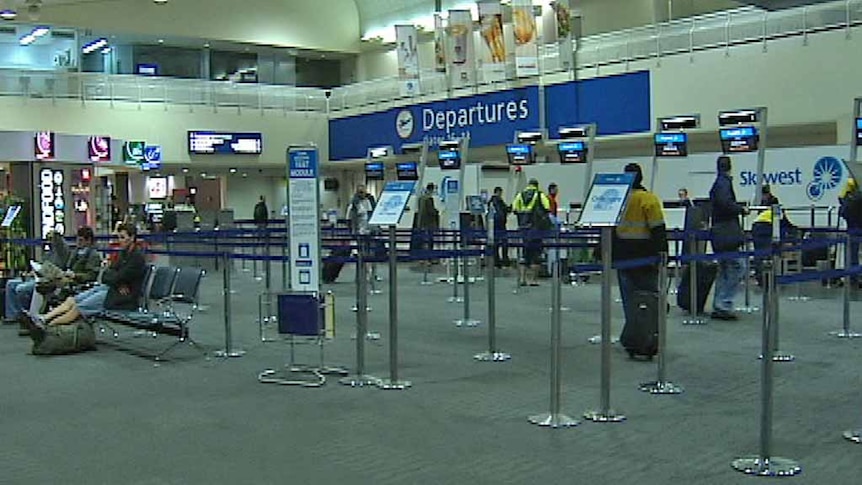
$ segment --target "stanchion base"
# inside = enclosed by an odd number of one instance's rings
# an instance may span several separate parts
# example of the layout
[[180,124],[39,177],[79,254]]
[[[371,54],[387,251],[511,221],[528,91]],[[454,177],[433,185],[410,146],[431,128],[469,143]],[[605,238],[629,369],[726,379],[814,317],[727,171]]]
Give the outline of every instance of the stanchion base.
[[793,460],[785,458],[775,457],[764,459],[757,457],[747,457],[734,460],[731,464],[734,469],[740,472],[750,475],[777,477],[794,476],[799,474],[802,470],[800,465]]
[[485,362],[503,362],[511,360],[511,355],[507,353],[499,352],[484,352],[474,355],[474,359],[478,361]]
[[[315,369],[287,369],[286,371],[280,372],[273,369],[266,369],[258,374],[258,382],[265,384],[273,384],[308,387],[321,387],[326,383],[326,378]],[[298,379],[293,375],[304,375],[308,375],[311,379]]]
[[255,276],[257,277],[254,277],[255,281],[259,282],[263,281],[263,277],[259,276]]
[[377,386],[380,381],[381,380],[373,376],[367,375],[351,375],[339,379],[339,383],[346,386],[353,387],[360,387]]
[[791,297],[787,297],[788,301],[795,301],[804,302],[809,301],[812,299],[810,297],[806,296],[789,296]]
[[376,290],[370,290],[369,293],[371,295],[379,295],[383,293],[383,291],[378,289],[374,289]]
[[557,414],[546,413],[540,414],[528,417],[529,423],[542,427],[546,427],[554,429],[576,427],[580,422],[563,414],[555,413]]
[[[571,311],[571,307],[561,306],[560,309],[561,312],[569,312]],[[553,307],[549,307],[547,311],[551,312],[553,311]]]
[[477,327],[481,322],[480,320],[472,319],[458,319],[453,321],[457,327]]
[[447,297],[447,302],[452,303],[463,303],[463,301],[464,301],[462,297],[449,297],[448,299]]
[[588,411],[583,414],[584,419],[598,423],[616,423],[624,421],[626,418],[623,414],[618,414],[612,410],[605,411]]
[[[351,309],[352,312],[357,312],[358,310],[358,306],[354,305]],[[366,307],[366,312],[371,312],[372,310],[373,309],[369,306]]]
[[701,326],[709,324],[706,319],[698,316],[693,317],[689,316],[682,320],[682,325],[691,326]]
[[848,440],[857,444],[862,444],[862,429],[857,430],[848,430],[843,433],[843,437]]
[[[588,343],[593,344],[600,344],[602,343],[602,339],[601,335],[598,335],[591,337],[588,339]],[[620,338],[616,337],[612,337],[611,340],[611,344],[613,345],[618,343]]]
[[[374,332],[368,331],[365,336],[365,339],[369,341],[377,341],[381,339],[381,334],[378,332]],[[351,340],[356,340],[356,334],[351,335]]]
[[[772,357],[772,362],[791,362],[795,361],[795,356],[789,354],[775,353]],[[763,360],[763,355],[761,354],[758,356],[758,360]]]
[[247,352],[243,350],[232,350],[229,352],[226,350],[218,350],[214,351],[212,355],[217,358],[236,358],[243,357]]
[[401,380],[393,381],[390,379],[382,379],[376,384],[379,389],[386,390],[404,390],[412,387],[412,383],[409,381],[403,381]]
[[750,314],[755,313],[760,311],[760,308],[756,306],[743,306],[735,308],[735,311],[739,313]]
[[681,394],[684,390],[679,386],[668,381],[658,382],[660,381],[654,381],[652,382],[642,383],[639,387],[640,390],[654,395],[677,394]]
[[430,281],[421,281],[419,284],[422,286],[427,286],[434,285],[434,282]]
[[845,338],[850,339],[862,337],[862,334],[848,331],[841,330],[837,331],[829,332],[829,336],[830,335],[840,338]]

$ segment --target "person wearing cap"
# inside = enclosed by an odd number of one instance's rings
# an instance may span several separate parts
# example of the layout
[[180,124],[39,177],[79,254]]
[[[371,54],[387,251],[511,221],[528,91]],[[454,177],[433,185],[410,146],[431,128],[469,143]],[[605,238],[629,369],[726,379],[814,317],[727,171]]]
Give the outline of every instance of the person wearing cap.
[[[732,163],[730,157],[723,155],[718,157],[716,164],[717,175],[710,192],[710,199],[712,206],[712,244],[715,254],[739,251],[744,241],[744,234],[739,217],[748,213],[748,209],[737,202],[731,177]],[[712,318],[722,320],[734,320],[739,319],[734,312],[734,300],[740,283],[745,275],[743,260],[739,258],[722,259],[718,260],[718,268],[715,284]]]
[[542,258],[543,248],[541,232],[550,230],[552,225],[549,215],[551,205],[548,196],[540,190],[538,180],[530,179],[526,188],[517,194],[512,204],[512,209],[517,217],[519,229],[525,231],[523,255],[519,269],[519,286],[538,286],[538,275]]
[[[615,262],[655,257],[668,249],[666,230],[666,225],[661,200],[643,186],[643,178],[641,166],[636,163],[630,163],[624,167],[624,172],[634,174],[635,178],[629,198],[619,224],[616,228],[612,253]],[[658,264],[654,262],[632,268],[619,269],[617,273],[621,297],[626,323],[630,321],[628,302],[636,291],[658,292]]]

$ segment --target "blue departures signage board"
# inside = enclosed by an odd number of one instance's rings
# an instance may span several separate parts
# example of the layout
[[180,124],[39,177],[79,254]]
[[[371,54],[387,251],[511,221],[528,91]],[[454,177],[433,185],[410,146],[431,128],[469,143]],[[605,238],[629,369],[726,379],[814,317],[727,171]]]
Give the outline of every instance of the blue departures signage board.
[[312,148],[288,150],[289,168],[288,190],[290,259],[291,289],[295,291],[319,291],[320,255],[320,225],[318,179],[319,173],[317,149]]
[[330,121],[330,160],[356,159],[365,157],[368,146],[387,145],[398,147],[406,143],[420,142],[427,137],[434,147],[442,140],[460,138],[469,133],[472,147],[501,145],[510,142],[517,131],[534,130],[540,126],[538,87],[526,87],[498,92],[392,109],[387,111],[338,119]]
[[584,142],[580,141],[573,142],[562,142],[557,145],[560,161],[560,163],[585,163],[586,161],[587,148]]
[[725,128],[720,130],[720,137],[723,153],[737,153],[758,151],[759,134],[756,128],[751,126],[741,126],[743,127]]

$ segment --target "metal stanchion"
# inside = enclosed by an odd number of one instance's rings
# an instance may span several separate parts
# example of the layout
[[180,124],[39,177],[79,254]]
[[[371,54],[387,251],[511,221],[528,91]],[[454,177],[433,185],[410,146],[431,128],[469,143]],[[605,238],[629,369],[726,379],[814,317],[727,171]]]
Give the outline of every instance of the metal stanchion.
[[[562,271],[558,251],[556,254],[552,268],[553,274],[551,293],[552,306],[551,319],[551,352],[550,375],[550,412],[530,416],[528,419],[530,423],[540,426],[554,428],[566,428],[578,425],[578,421],[560,412],[561,404],[561,378],[562,362],[561,313],[560,308],[562,295],[561,290],[562,285],[561,276]],[[559,243],[559,236],[556,241]]]
[[397,293],[397,241],[396,226],[389,226],[389,340],[390,374],[389,379],[382,379],[377,384],[379,388],[386,390],[402,390],[411,387],[412,383],[408,381],[399,380],[398,375],[398,340],[397,336],[398,318]]
[[488,232],[485,259],[485,263],[488,307],[488,351],[474,355],[475,360],[486,362],[501,362],[511,360],[511,355],[498,350],[496,343],[496,300],[495,285],[496,273],[494,264],[494,260],[496,251],[495,242],[493,210],[493,206],[489,207],[488,224]]
[[[850,275],[844,276],[844,284],[842,293],[843,299],[843,328],[839,331],[830,332],[830,334],[841,338],[846,338],[850,339],[855,338],[862,337],[862,334],[850,331],[850,315],[851,283],[852,279]],[[850,264],[851,258],[851,247],[852,237],[849,233],[846,235],[845,246],[844,266],[845,271],[851,268]]]
[[625,416],[617,413],[610,408],[610,384],[611,372],[610,368],[611,342],[611,297],[612,255],[611,244],[614,227],[603,227],[601,238],[601,252],[603,269],[602,273],[601,308],[601,382],[600,409],[588,411],[584,414],[584,418],[596,422],[620,422],[625,420]]
[[377,283],[379,280],[377,273],[377,266],[376,262],[371,264],[370,278],[370,284],[369,295],[377,295],[382,294],[382,289],[377,288]]
[[[462,261],[464,286],[463,293],[463,317],[454,321],[457,327],[475,327],[481,322],[477,319],[471,318],[470,293],[470,285],[469,276],[470,278],[469,261],[466,256],[461,258]],[[467,245],[462,243],[462,248]]]
[[453,247],[455,254],[451,261],[451,265],[454,265],[453,282],[452,280],[453,290],[453,295],[446,300],[451,303],[462,303],[464,299],[459,296],[458,285],[460,269],[459,265],[460,261],[458,254],[459,248],[460,232],[454,236],[453,243]]
[[668,284],[667,272],[668,255],[663,251],[660,255],[659,279],[658,319],[658,359],[657,380],[653,382],[644,383],[640,385],[640,390],[646,392],[653,394],[681,394],[682,388],[666,379],[667,322],[667,282]]
[[256,281],[261,281],[262,277],[259,275],[258,266],[258,253],[262,253],[262,248],[260,247],[260,243],[261,239],[260,234],[262,230],[258,227],[254,232],[255,236],[253,245],[252,250],[254,258],[253,259],[253,276]]
[[290,288],[288,277],[289,273],[288,264],[288,256],[287,252],[288,246],[288,242],[287,229],[285,229],[285,233],[282,239],[281,249],[281,253],[282,285],[282,290],[285,291]]
[[365,338],[362,338],[367,334],[368,322],[367,301],[368,293],[364,251],[365,245],[361,243],[357,254],[357,285],[356,292],[357,306],[356,353],[356,365],[355,374],[344,377],[339,382],[344,385],[354,387],[361,387],[378,384],[379,379],[365,374]]
[[225,334],[225,349],[214,352],[214,356],[221,358],[233,358],[242,357],[246,352],[242,350],[235,350],[233,347],[231,321],[231,285],[230,268],[231,262],[227,253],[223,253],[223,303]]
[[[422,279],[419,284],[422,286],[427,286],[435,284],[428,279],[432,263],[432,259],[429,255],[429,258],[420,262],[423,268],[422,275]],[[432,233],[430,236],[430,244],[428,248],[423,247],[423,250],[427,249],[433,251],[433,244],[434,237]],[[428,235],[423,233],[422,236],[424,237],[428,237]],[[426,231],[423,229],[419,229],[419,231]],[[425,242],[423,240],[423,245]]]
[[[750,314],[761,310],[751,303],[751,256],[746,255],[744,261],[744,304],[741,306],[734,309],[738,312]],[[747,252],[749,248],[748,236],[745,236],[742,248],[744,252]],[[745,226],[745,216],[743,216],[743,229]]]
[[[240,239],[243,246],[240,248],[240,252],[244,257],[248,253],[245,241],[247,240],[245,231],[241,231],[242,236]],[[248,272],[249,270],[247,266],[247,262],[248,258],[242,258],[241,269],[244,272]]]
[[676,259],[674,263],[674,275],[669,289],[668,294],[672,295],[676,295],[678,292],[678,288],[677,288],[681,270],[682,264],[678,257],[681,255],[681,249],[680,240],[676,239],[674,243]]
[[[792,362],[796,358],[791,354],[781,352],[779,348],[779,299],[780,289],[775,276],[773,276],[773,287],[770,289],[772,297],[769,301],[771,306],[769,310],[772,316],[771,326],[772,328],[771,334],[772,338],[772,360],[775,362]],[[771,261],[772,271],[776,274],[780,264],[780,253],[776,252],[773,256]]]
[[[692,259],[688,263],[689,273],[689,315],[684,318],[682,322],[683,325],[706,325],[707,321],[700,313],[698,302],[699,298],[698,291],[698,260]],[[696,257],[699,253],[697,246],[697,240],[694,233],[690,233],[688,236],[690,246],[690,254]]]
[[758,456],[753,456],[735,459],[731,464],[734,469],[743,473],[751,475],[779,477],[796,475],[802,472],[798,463],[790,459],[772,456],[773,384],[772,333],[774,329],[773,325],[777,319],[773,312],[777,304],[771,301],[777,299],[774,290],[777,286],[775,279],[776,271],[774,266],[775,258],[764,263],[770,267],[764,269],[765,285],[763,295],[762,353],[766,358],[762,358],[761,369],[761,408],[760,431],[760,451]]

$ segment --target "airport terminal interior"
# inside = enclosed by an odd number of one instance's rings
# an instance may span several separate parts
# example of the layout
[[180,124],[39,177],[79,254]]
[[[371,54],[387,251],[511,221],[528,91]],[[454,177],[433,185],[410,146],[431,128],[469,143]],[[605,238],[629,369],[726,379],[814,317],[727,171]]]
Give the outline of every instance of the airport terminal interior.
[[0,484],[346,483],[350,484],[459,483],[731,484],[773,480],[813,484],[856,484],[862,472],[861,278],[862,192],[859,181],[862,134],[862,63],[862,0],[0,0],[0,370],[1,383]]

